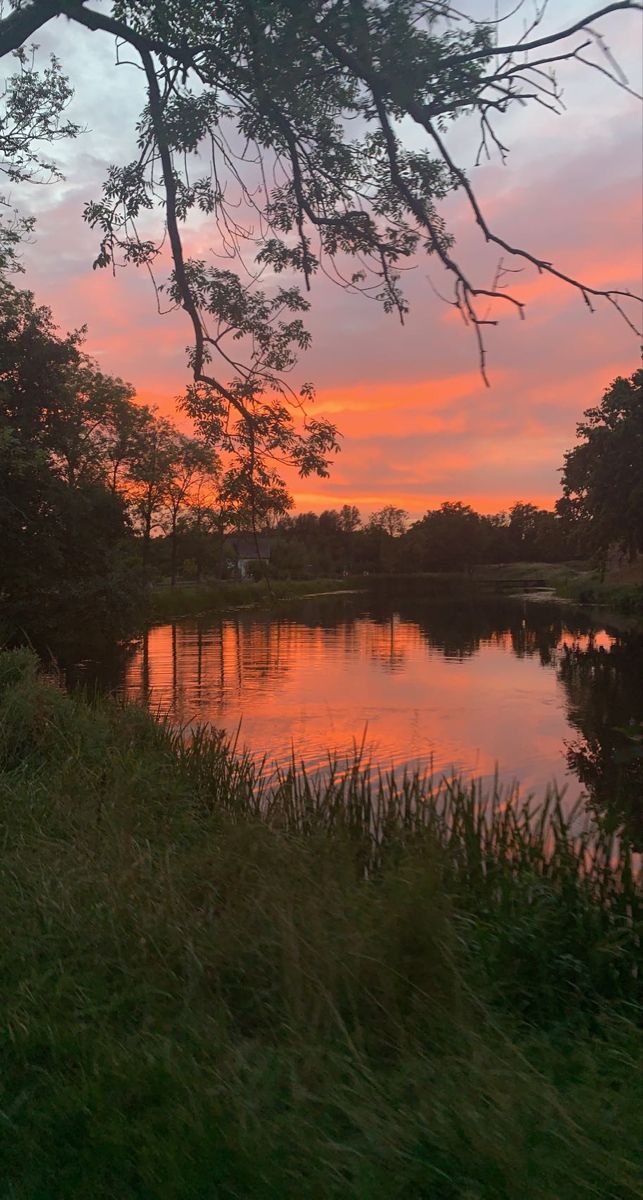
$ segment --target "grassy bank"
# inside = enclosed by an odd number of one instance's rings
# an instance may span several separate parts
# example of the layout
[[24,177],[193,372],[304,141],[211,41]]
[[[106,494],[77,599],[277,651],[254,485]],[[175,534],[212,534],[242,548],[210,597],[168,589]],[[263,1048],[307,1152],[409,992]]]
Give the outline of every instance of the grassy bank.
[[576,562],[563,563],[521,563],[484,566],[476,569],[476,578],[484,583],[505,586],[515,581],[528,584],[538,582],[554,591],[560,598],[572,600],[580,605],[606,608],[615,613],[643,620],[643,587],[634,580],[601,579],[599,572],[591,568],[590,563]]
[[343,577],[339,579],[293,580],[272,580],[269,588],[265,581],[213,581],[200,584],[157,585],[150,590],[148,613],[152,621],[167,620],[209,611],[222,611],[233,608],[269,605],[277,601],[326,592],[349,590],[365,586],[363,577],[357,579]]
[[328,578],[309,580],[272,580],[269,588],[265,581],[211,581],[200,584],[156,585],[149,591],[147,615],[152,622],[177,619],[181,617],[243,607],[268,607],[285,600],[331,592],[374,589],[384,586],[394,588],[423,587],[431,594],[469,592],[473,589],[506,591],[514,585],[517,589],[539,585],[552,589],[557,596],[584,605],[601,606],[629,617],[643,619],[643,589],[635,584],[617,584],[600,581],[599,575],[583,563],[512,563],[476,566],[471,572],[451,571]]
[[0,1196],[13,1200],[140,1198],[146,1200],[300,1200],[577,1200],[581,1197],[621,1200],[640,1195],[636,1161],[640,1091],[636,1013],[640,936],[639,895],[627,846],[610,844],[595,830],[573,838],[555,802],[536,819],[523,809],[489,802],[456,785],[434,795],[416,778],[398,789],[357,769],[317,787],[300,775],[260,786],[250,764],[230,755],[219,738],[204,733],[189,744],[138,709],[87,705],[38,676],[34,658],[23,651],[0,654],[0,802],[3,830],[1,970],[3,1014],[0,1084]]
[[584,562],[571,561],[559,563],[533,562],[518,562],[494,564],[481,564],[475,568],[475,577],[483,582],[504,584],[525,582],[554,588],[564,580],[585,578],[590,566]]
[[285,600],[312,595],[345,591],[377,589],[381,587],[402,588],[411,586],[417,589],[423,587],[429,594],[462,593],[481,586],[486,589],[516,583],[517,587],[526,582],[540,581],[551,587],[574,576],[574,569],[564,564],[504,564],[478,567],[472,572],[450,571],[360,575],[302,580],[272,580],[269,588],[265,581],[242,581],[226,580],[198,583],[180,583],[173,587],[168,584],[156,584],[149,592],[148,615],[151,621],[170,620],[196,614],[251,606],[266,607]]
[[643,621],[643,587],[635,583],[616,583],[606,580],[602,581],[597,573],[592,572],[583,577],[564,578],[557,587],[557,594],[585,605],[599,606]]

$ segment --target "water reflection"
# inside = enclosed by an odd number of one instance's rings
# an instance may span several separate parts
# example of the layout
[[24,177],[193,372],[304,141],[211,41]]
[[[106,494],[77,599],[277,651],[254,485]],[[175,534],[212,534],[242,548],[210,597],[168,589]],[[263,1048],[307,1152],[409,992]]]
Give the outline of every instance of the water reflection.
[[278,616],[250,614],[184,620],[152,629],[118,669],[117,692],[143,702],[185,727],[208,721],[233,733],[241,721],[241,741],[258,755],[283,764],[293,755],[314,769],[326,763],[328,752],[344,755],[365,736],[369,755],[385,769],[407,765],[491,777],[498,763],[504,781],[519,780],[525,790],[543,791],[554,779],[566,787],[570,802],[585,790],[601,808],[635,819],[642,773],[640,759],[627,759],[628,739],[616,730],[640,719],[641,637],[611,633],[555,604],[498,598],[426,598],[416,595],[397,597],[383,594],[312,600],[283,608]]
[[583,785],[596,809],[614,830],[625,821],[639,848],[643,848],[643,750],[640,738],[641,733],[643,664],[643,641],[641,637],[614,641],[609,646],[597,635],[583,645],[580,641],[562,646],[558,662],[557,673],[567,698],[569,722],[576,734],[566,742],[567,765]]

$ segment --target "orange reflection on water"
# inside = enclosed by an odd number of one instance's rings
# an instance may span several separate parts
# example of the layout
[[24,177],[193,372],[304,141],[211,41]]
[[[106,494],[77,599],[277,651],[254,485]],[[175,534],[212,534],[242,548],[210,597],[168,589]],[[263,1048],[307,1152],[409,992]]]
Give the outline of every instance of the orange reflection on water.
[[610,650],[615,643],[616,638],[605,630],[597,630],[584,634],[572,633],[568,631],[564,631],[561,635],[558,642],[558,648],[566,647],[582,651],[585,651],[591,648]]
[[[367,758],[385,770],[406,766],[491,777],[497,764],[506,783],[518,779],[525,790],[541,791],[554,780],[569,786],[564,744],[573,734],[555,664],[563,646],[580,647],[584,639],[552,624],[531,628],[524,618],[510,628],[488,629],[482,637],[433,640],[425,625],[392,612],[379,620],[366,612],[325,623],[246,614],[220,619],[186,620],[152,629],[127,665],[122,691],[127,697],[142,700],[186,729],[206,722],[234,734],[241,724],[240,743],[258,757],[284,766],[293,756],[313,770],[325,765],[329,754],[343,758],[365,739]],[[604,632],[594,635],[592,644],[609,648],[614,640]]]

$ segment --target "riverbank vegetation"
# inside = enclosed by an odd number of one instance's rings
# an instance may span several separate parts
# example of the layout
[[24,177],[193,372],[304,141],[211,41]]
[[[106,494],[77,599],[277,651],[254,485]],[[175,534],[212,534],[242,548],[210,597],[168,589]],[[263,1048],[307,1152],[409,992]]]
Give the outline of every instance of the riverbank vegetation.
[[4,1194],[22,1200],[48,1195],[146,1198],[318,1197],[565,1200],[597,1195],[622,1200],[638,1195],[639,1034],[636,1025],[640,962],[640,892],[629,844],[565,816],[554,797],[539,812],[492,798],[483,806],[475,789],[455,784],[433,791],[416,778],[397,787],[359,765],[320,785],[300,774],[262,783],[250,763],[231,754],[218,735],[201,731],[189,742],[140,710],[70,696],[41,675],[29,651],[0,654],[0,797],[4,833],[2,979],[3,1000],[0,1165]]
[[364,589],[366,580],[362,577],[348,578],[344,577],[307,580],[218,580],[191,584],[183,583],[175,586],[158,584],[149,590],[148,615],[153,622],[175,619],[188,615],[249,607],[266,607],[283,600],[294,599],[321,594]]
[[597,606],[641,620],[643,619],[643,585],[635,582],[617,582],[602,578],[599,572],[589,571],[582,574],[566,573],[556,585],[557,594],[563,598],[570,599],[584,605]]
[[601,580],[600,574],[584,562],[550,563],[481,564],[471,571],[397,572],[367,573],[303,579],[276,578],[268,572],[266,579],[182,581],[173,586],[167,582],[157,582],[147,591],[146,618],[152,623],[175,620],[183,617],[253,607],[269,610],[285,601],[344,592],[362,592],[377,596],[384,587],[394,595],[401,591],[427,599],[462,598],[498,594],[532,594],[549,592],[553,596],[601,611],[613,621],[629,628],[643,619],[643,588],[637,584],[617,584]]

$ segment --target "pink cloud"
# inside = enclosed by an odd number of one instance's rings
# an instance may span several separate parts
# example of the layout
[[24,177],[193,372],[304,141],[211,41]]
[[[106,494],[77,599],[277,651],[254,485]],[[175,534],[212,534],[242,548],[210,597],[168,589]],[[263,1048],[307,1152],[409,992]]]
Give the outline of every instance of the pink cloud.
[[[551,505],[559,490],[558,470],[583,409],[596,402],[616,374],[629,374],[638,362],[638,341],[609,306],[599,303],[592,318],[578,293],[528,267],[511,282],[517,295],[528,303],[525,322],[496,302],[490,316],[503,315],[499,327],[486,330],[491,390],[480,380],[475,339],[430,287],[449,292],[440,264],[428,259],[403,277],[412,308],[403,328],[368,300],[346,294],[321,276],[314,281],[310,317],[313,345],[292,381],[314,380],[319,392],[312,412],[329,416],[344,434],[342,454],[334,461],[330,480],[289,480],[300,506],[319,509],[351,500],[368,510],[392,501],[418,515],[447,498],[461,498],[486,512],[505,507],[517,498]],[[603,92],[594,76],[590,86],[573,81],[576,108],[558,122],[539,112],[512,117],[511,131],[517,147],[506,170],[494,165],[470,171],[488,220],[508,241],[524,246],[594,286],[641,288],[640,114],[624,93]],[[100,137],[78,144],[73,178],[84,181],[38,196],[38,241],[27,254],[27,282],[65,328],[89,324],[87,348],[105,369],[134,383],[142,400],[171,415],[188,377],[184,350],[190,339],[190,323],[181,311],[159,318],[152,286],[144,271],[91,272],[97,238],[80,219],[84,203],[95,196],[117,140],[91,92],[92,39],[87,38],[87,57],[75,60]],[[460,192],[450,198],[444,209],[456,236],[456,252],[473,279],[490,284],[500,251],[483,243]],[[203,222],[188,235],[188,252],[205,256],[219,245],[211,228]],[[455,143],[472,159],[473,139],[455,128]],[[65,59],[65,29],[59,23],[51,46]],[[623,53],[628,51],[627,24],[615,25]]]

